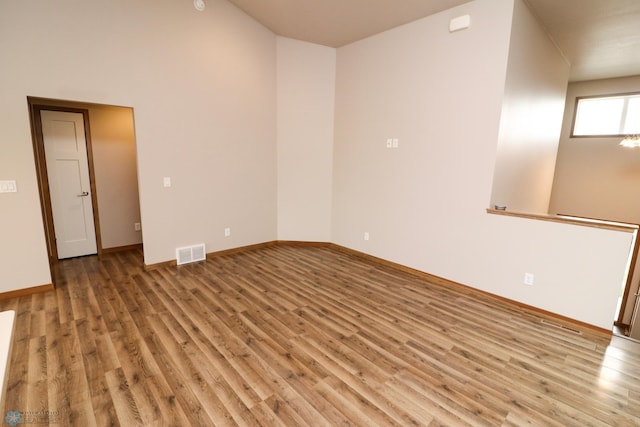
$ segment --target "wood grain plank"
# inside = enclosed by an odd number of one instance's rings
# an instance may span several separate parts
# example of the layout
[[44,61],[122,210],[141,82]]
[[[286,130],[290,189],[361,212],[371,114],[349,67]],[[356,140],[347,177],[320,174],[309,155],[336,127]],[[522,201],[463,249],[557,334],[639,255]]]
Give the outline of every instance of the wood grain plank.
[[52,419],[29,419],[46,424],[94,426],[141,425],[176,426],[242,425],[251,426],[325,425],[330,426],[410,425],[439,426],[640,426],[640,344],[579,327],[576,334],[540,322],[545,316],[491,296],[435,278],[429,279],[327,246],[291,245],[264,245],[259,248],[222,254],[200,263],[145,270],[140,249],[61,261],[55,270],[57,289],[43,294],[27,295],[0,301],[0,310],[16,310],[16,323],[4,410],[20,410],[35,418],[35,411],[50,411]]

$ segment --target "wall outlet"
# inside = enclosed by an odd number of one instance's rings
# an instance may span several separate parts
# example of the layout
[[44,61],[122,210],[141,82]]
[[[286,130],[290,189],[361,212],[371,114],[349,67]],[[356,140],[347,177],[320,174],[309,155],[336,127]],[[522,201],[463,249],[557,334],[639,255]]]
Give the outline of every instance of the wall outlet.
[[230,227],[226,227],[224,230],[224,236],[226,237],[230,237],[231,235],[231,231]]
[[134,223],[134,230],[137,231],[141,231],[141,223]]
[[532,286],[534,283],[534,274],[530,273],[525,273],[523,282],[525,285]]
[[365,241],[368,241],[370,238],[369,232],[364,232],[364,236],[363,237]]

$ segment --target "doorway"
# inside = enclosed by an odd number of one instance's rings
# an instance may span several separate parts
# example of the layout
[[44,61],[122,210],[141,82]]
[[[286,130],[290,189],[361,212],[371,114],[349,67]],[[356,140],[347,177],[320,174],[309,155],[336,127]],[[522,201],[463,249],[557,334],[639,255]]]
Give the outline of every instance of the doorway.
[[[94,234],[96,242],[94,253],[101,257],[104,253],[136,248],[142,250],[142,235],[139,203],[135,132],[132,108],[43,98],[28,97],[35,160],[48,253],[53,276],[55,266],[60,259],[84,254],[70,254],[60,250],[58,242],[62,231],[55,220],[55,183],[51,182],[51,161],[45,149],[46,129],[43,136],[43,118],[51,114],[63,116],[55,132],[73,133],[70,129],[76,128],[75,134],[81,134],[80,127],[84,127],[88,173],[88,183],[83,183],[67,193],[67,203],[77,211],[92,214],[94,227],[83,226],[82,221],[90,225],[90,220],[72,218],[73,238],[77,240],[85,228],[87,235]],[[76,170],[73,165],[77,161],[73,159],[64,163],[67,175],[73,175]],[[70,180],[66,176],[63,182]]]
[[42,137],[49,189],[53,227],[55,231],[55,248],[59,259],[97,254],[97,233],[95,225],[98,214],[92,210],[95,203],[93,196],[95,185],[91,185],[93,168],[89,166],[91,147],[89,135],[85,130],[88,124],[88,111],[75,112],[48,110],[44,109],[40,111]]

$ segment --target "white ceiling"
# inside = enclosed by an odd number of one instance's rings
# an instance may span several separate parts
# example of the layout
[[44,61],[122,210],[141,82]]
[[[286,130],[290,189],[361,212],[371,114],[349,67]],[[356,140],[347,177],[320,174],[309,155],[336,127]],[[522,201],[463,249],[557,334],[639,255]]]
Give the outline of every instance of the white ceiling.
[[[634,75],[640,75],[640,0],[525,0],[571,64],[571,80],[575,81]],[[333,47],[339,47],[386,30],[465,3],[470,0],[229,0],[240,8],[279,35]]]

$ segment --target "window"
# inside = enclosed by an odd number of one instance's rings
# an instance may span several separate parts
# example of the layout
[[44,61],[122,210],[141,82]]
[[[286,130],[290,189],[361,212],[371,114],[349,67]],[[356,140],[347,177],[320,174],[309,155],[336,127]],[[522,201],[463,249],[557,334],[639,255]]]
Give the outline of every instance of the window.
[[640,94],[622,95],[597,97],[579,98],[577,100],[572,137],[591,136],[619,136],[633,134],[640,134]]

